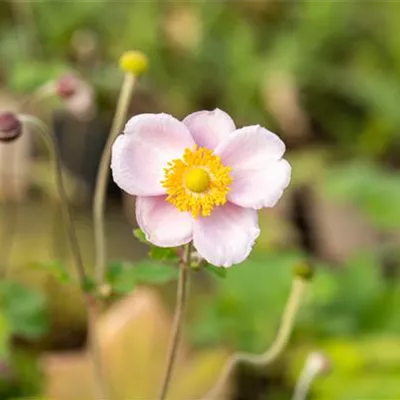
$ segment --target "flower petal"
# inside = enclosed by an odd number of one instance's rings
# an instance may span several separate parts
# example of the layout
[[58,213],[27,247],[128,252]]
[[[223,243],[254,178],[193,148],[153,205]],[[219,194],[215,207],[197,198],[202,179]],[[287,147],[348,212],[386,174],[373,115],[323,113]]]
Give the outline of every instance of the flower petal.
[[267,130],[259,126],[249,126],[236,131],[225,141],[216,148],[215,153],[220,155],[223,164],[232,167],[231,175],[233,179],[230,190],[227,196],[228,200],[237,205],[243,207],[257,209],[274,206],[282,195],[283,191],[290,182],[291,172],[291,168],[288,162],[281,158],[285,150],[285,146],[278,136]]
[[201,147],[205,147],[212,150],[220,143],[226,139],[236,128],[232,118],[225,112],[219,109],[216,109],[212,111],[201,111],[190,114],[182,121],[189,129],[197,145]]
[[193,238],[194,246],[203,258],[215,266],[229,267],[233,264],[239,263],[245,260],[249,255],[253,245],[260,232],[258,225],[258,220],[257,211],[243,208],[230,203],[215,208],[210,216],[206,217],[200,217],[194,221],[194,231]]
[[289,184],[291,176],[291,165],[284,159],[273,162],[259,169],[233,169],[231,173],[233,180],[230,190],[227,196],[228,200],[237,205],[248,208],[259,209],[265,207],[274,207],[282,195],[284,190]]
[[193,148],[195,144],[188,130],[184,124],[171,116],[166,114],[141,114],[130,119],[125,127],[125,134],[118,137],[113,146],[111,164],[114,181],[126,192],[133,195],[148,196],[165,194],[165,190],[161,184],[164,177],[164,169],[171,160],[181,157],[186,148]]
[[283,155],[285,151],[285,145],[281,139],[275,134],[258,125],[241,128],[235,131],[215,149],[214,153],[220,155],[222,162],[227,166],[234,168],[257,168],[262,164],[266,164],[272,160],[279,160]]
[[167,201],[165,196],[155,196],[151,197],[138,197],[136,203],[136,217],[139,225],[146,235],[146,239],[157,246],[162,247],[176,247],[187,243],[192,240],[193,228],[193,219],[190,213],[184,212],[180,212],[177,208]]

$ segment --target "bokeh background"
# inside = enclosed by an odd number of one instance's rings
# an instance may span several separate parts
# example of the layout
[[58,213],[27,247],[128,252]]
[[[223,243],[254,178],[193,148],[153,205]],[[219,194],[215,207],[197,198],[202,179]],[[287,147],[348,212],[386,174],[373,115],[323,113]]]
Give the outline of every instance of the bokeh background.
[[[0,110],[18,110],[25,99],[48,82],[71,72],[78,75],[93,89],[96,112],[87,119],[77,115],[60,98],[36,99],[24,111],[43,118],[54,130],[61,152],[71,201],[87,268],[93,269],[91,204],[97,168],[123,78],[117,60],[123,51],[136,48],[148,54],[150,69],[140,80],[131,103],[129,115],[144,112],[166,112],[181,118],[196,110],[222,108],[240,125],[260,124],[279,134],[288,146],[287,156],[293,167],[293,180],[277,207],[261,211],[262,234],[250,260],[229,270],[223,279],[200,272],[192,274],[191,292],[184,334],[184,349],[174,381],[176,398],[194,399],[208,387],[226,355],[236,350],[264,351],[273,339],[290,287],[293,266],[310,261],[316,272],[301,309],[290,345],[278,362],[264,369],[241,368],[230,381],[231,399],[289,400],[308,353],[317,349],[331,361],[330,373],[315,381],[309,399],[400,399],[400,307],[399,283],[400,197],[400,2],[390,1],[267,0],[205,1],[4,1],[0,1]],[[0,231],[0,399],[87,400],[88,371],[85,362],[86,325],[84,308],[77,286],[66,278],[72,264],[48,157],[35,135],[27,131],[18,142],[0,145]],[[163,269],[163,261],[145,261],[147,248],[133,237],[135,201],[109,182],[107,205],[107,237],[111,272],[123,269],[125,274],[116,284],[120,290],[112,295],[102,321],[107,342],[107,365],[121,400],[153,399],[159,367],[163,363],[173,307],[176,271]]]

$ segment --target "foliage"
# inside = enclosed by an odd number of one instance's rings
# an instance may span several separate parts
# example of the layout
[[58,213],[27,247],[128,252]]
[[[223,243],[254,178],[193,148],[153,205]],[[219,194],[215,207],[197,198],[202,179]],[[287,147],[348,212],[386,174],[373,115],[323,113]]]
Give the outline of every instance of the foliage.
[[272,339],[280,315],[290,288],[292,266],[302,259],[301,255],[297,253],[280,254],[270,253],[254,255],[243,263],[230,269],[225,278],[214,281],[215,287],[215,293],[200,300],[202,306],[199,314],[191,325],[192,337],[197,345],[225,344],[235,348],[257,351],[263,350]]
[[392,230],[400,226],[400,209],[398,205],[400,204],[400,179],[397,174],[380,169],[368,162],[355,161],[351,163],[338,165],[330,169],[324,176],[324,188],[329,196],[335,199],[352,203],[358,207],[369,219],[374,226],[382,230]]
[[177,278],[179,272],[173,266],[162,264],[153,260],[144,260],[138,263],[133,263],[125,261],[116,261],[108,264],[108,266],[106,279],[116,293],[123,294],[130,292],[138,285],[149,285],[162,284]]
[[36,338],[44,334],[48,327],[48,322],[46,310],[46,300],[44,294],[13,281],[3,281],[0,285],[0,301],[3,319],[2,326],[6,325],[10,333],[27,338]]
[[[216,281],[216,293],[201,300],[203,306],[192,327],[193,338],[198,345],[227,344],[234,348],[246,350],[259,351],[266,349],[273,339],[290,287],[290,275],[292,266],[303,258],[299,253],[270,253],[257,255],[229,271],[225,279]],[[349,260],[347,264],[339,268],[320,265],[310,285],[307,296],[296,326],[295,337],[311,342],[315,339],[330,338],[343,335],[352,337],[381,332],[398,333],[400,325],[396,304],[400,303],[400,291],[383,278],[378,258],[372,253],[360,253]]]

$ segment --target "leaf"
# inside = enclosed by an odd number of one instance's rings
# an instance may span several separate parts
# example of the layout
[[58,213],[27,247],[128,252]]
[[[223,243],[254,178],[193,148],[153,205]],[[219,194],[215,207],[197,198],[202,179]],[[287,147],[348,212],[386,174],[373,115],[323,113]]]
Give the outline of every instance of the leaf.
[[106,280],[110,285],[115,293],[120,294],[125,294],[131,292],[135,287],[137,282],[135,277],[132,271],[133,266],[129,263],[118,261],[112,261],[108,266],[106,276]]
[[139,228],[135,229],[133,231],[134,238],[135,236],[139,241],[140,242],[144,244],[151,245],[149,241],[147,240],[144,232]]
[[157,260],[178,260],[179,258],[175,249],[173,248],[162,248],[154,246],[151,246],[151,248],[149,254],[150,258]]
[[146,260],[136,264],[125,261],[114,261],[109,264],[106,276],[107,281],[116,293],[124,294],[133,290],[136,285],[141,284],[163,284],[176,279],[178,276],[178,270],[172,266],[150,260]]
[[86,276],[84,282],[83,281],[83,286],[82,288],[84,292],[89,293],[93,292],[96,290],[97,286],[97,284],[95,280],[91,277]]
[[222,267],[217,267],[207,263],[207,264],[204,265],[204,269],[214,277],[221,278],[226,278],[227,274],[227,269]]
[[48,328],[48,319],[45,296],[39,292],[15,282],[3,282],[0,286],[0,301],[4,311],[4,315],[8,322],[12,333],[29,338],[36,338],[44,334]]
[[146,260],[136,265],[133,269],[134,273],[139,284],[162,284],[177,279],[179,274],[178,269],[169,265],[164,264]]
[[36,262],[30,265],[33,268],[39,269],[47,272],[58,280],[63,283],[67,283],[72,281],[72,278],[69,272],[68,272],[64,263],[60,261],[54,260],[55,261],[41,262]]
[[178,260],[178,256],[176,252],[175,248],[164,248],[155,246],[149,242],[146,238],[145,234],[140,228],[136,228],[138,229],[133,230],[133,235],[142,243],[150,246],[149,256],[153,259],[158,260]]

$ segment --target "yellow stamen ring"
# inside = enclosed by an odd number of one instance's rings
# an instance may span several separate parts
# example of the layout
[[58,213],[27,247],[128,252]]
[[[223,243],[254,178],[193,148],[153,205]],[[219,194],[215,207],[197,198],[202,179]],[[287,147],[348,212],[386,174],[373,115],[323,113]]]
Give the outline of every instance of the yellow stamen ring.
[[191,212],[194,217],[210,215],[214,207],[225,204],[227,200],[227,193],[229,192],[232,179],[229,173],[231,168],[223,165],[219,156],[213,154],[212,150],[197,147],[194,149],[186,149],[182,159],[176,159],[170,162],[165,170],[165,179],[161,182],[168,192],[167,201],[176,206],[180,211],[187,212]]

